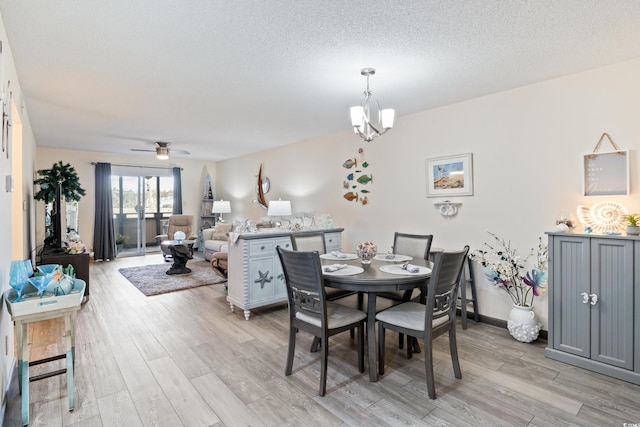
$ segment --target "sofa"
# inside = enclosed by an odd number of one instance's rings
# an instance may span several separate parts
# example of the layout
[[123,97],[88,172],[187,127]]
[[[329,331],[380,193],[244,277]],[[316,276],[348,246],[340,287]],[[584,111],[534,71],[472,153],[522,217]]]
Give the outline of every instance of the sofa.
[[219,223],[212,228],[202,230],[202,236],[203,246],[202,250],[204,258],[208,261],[210,261],[214,258],[214,254],[218,252],[228,253],[229,245],[229,234],[232,230],[233,224]]
[[234,232],[241,232],[249,227],[249,228],[261,229],[272,228],[273,224],[268,221],[264,220],[257,223],[252,223],[248,227],[247,222],[236,221],[233,223],[218,223],[212,228],[202,230],[202,236],[203,246],[202,250],[204,258],[208,261],[213,260],[215,253],[229,253],[229,233]]

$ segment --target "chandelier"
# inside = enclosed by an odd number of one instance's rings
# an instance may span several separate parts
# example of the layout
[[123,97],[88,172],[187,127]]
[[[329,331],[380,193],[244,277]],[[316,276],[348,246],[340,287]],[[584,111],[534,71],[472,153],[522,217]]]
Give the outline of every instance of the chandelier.
[[361,106],[355,106],[350,108],[351,122],[355,133],[361,136],[365,141],[370,142],[376,137],[382,135],[393,127],[395,111],[392,109],[381,109],[379,103],[373,98],[371,90],[369,88],[369,77],[375,74],[375,68],[363,68],[360,73],[367,78],[366,90],[364,91],[365,99]]

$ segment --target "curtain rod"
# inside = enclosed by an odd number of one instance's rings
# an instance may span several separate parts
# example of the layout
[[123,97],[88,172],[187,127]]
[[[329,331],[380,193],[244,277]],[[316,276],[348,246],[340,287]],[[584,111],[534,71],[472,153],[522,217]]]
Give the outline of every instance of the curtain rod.
[[[110,163],[114,166],[125,167],[138,168],[143,169],[141,168],[161,169],[171,170],[174,168],[172,167],[168,167],[152,166],[134,165],[120,164]],[[91,162],[91,165],[96,165],[96,162]],[[180,168],[180,170],[185,170],[182,168]]]

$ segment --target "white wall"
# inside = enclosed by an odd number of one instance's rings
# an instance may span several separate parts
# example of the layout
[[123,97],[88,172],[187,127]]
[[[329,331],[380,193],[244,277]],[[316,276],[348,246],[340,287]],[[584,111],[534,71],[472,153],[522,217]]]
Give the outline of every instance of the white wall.
[[[33,208],[33,160],[35,149],[35,142],[26,108],[22,108],[22,92],[16,72],[12,53],[3,23],[0,19],[0,40],[2,40],[2,56],[0,64],[0,88],[3,99],[8,93],[6,88],[10,87],[13,102],[5,108],[13,108],[13,122],[16,126],[12,128],[12,141],[7,155],[6,146],[0,154],[0,178],[2,182],[0,189],[0,228],[0,235],[9,237],[0,240],[0,293],[9,289],[9,271],[11,259],[28,258],[34,245],[33,229],[34,221],[31,215]],[[8,378],[15,360],[14,353],[14,328],[4,300],[0,304],[0,373],[1,381],[0,400],[4,403]],[[13,176],[16,195],[6,191],[5,176]],[[13,230],[17,226],[19,230]]]
[[[66,150],[48,147],[37,147],[37,170],[44,169],[50,169],[54,163],[61,161],[68,163],[76,169],[79,177],[80,184],[87,194],[79,200],[78,231],[87,248],[91,248],[93,244],[95,209],[95,167],[91,162],[108,162],[114,164],[163,167],[182,167],[183,213],[194,215],[197,221],[200,213],[200,203],[203,196],[203,188],[205,176],[209,174],[214,182],[215,171],[215,163],[206,163],[197,160],[171,159],[167,162],[156,159],[154,154],[150,152],[147,156],[133,155],[122,155],[98,152]],[[44,202],[38,202],[36,206],[36,243],[40,248],[44,241],[45,232],[44,225]],[[214,194],[218,199],[218,194]]]
[[[640,145],[640,59],[568,76],[403,117],[402,106],[394,106],[400,116],[393,130],[368,144],[349,131],[217,163],[217,196],[232,201],[232,214],[226,218],[258,218],[266,213],[251,201],[255,198],[256,176],[260,165],[272,184],[266,200],[291,199],[294,211],[311,210],[333,214],[335,226],[345,227],[343,250],[352,250],[357,241],[372,240],[384,251],[391,246],[394,231],[434,234],[434,247],[459,248],[466,244],[476,248],[488,240],[487,229],[500,234],[524,255],[537,244],[537,238],[550,229],[561,211],[575,212],[577,204],[589,206],[603,200],[619,201],[631,212],[640,212],[638,161]],[[607,132],[621,148],[631,150],[631,197],[582,197],[583,154],[591,153],[603,132]],[[474,174],[474,196],[450,198],[463,203],[456,218],[443,218],[432,203],[440,199],[426,198],[425,159],[473,152]],[[346,201],[342,184],[349,171],[341,166],[346,159],[356,157],[359,148],[363,148],[374,180],[370,185],[369,204],[365,206]],[[479,273],[478,296],[481,314],[505,320],[512,305],[505,291],[492,288]],[[536,300],[536,310],[547,330],[547,295]],[[348,111],[345,111],[345,129],[348,125]]]

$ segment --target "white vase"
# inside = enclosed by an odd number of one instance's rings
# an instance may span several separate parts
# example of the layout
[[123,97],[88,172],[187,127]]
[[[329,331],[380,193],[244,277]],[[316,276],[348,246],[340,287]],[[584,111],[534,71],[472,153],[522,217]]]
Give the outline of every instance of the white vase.
[[514,305],[509,314],[509,318],[507,324],[508,329],[513,338],[521,342],[531,342],[537,339],[542,324],[538,320],[536,315],[532,307],[526,307]]

